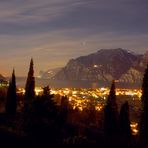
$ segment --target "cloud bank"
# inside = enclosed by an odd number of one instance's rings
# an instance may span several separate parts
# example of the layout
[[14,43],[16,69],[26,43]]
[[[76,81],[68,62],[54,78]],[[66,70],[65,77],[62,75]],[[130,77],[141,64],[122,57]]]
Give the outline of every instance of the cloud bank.
[[147,30],[148,22],[147,18],[148,10],[148,0],[74,0],[6,0],[8,1],[2,0],[0,2],[0,57],[1,61],[0,63],[1,73],[5,75],[10,75],[12,68],[16,67],[16,72],[19,76],[27,74],[29,61],[32,56],[35,61],[36,74],[38,74],[39,70],[46,70],[50,68],[59,67],[64,66],[69,59],[94,52],[102,48],[117,48],[119,47],[127,49],[140,53],[145,52],[148,48],[147,37],[148,39],[148,28]]

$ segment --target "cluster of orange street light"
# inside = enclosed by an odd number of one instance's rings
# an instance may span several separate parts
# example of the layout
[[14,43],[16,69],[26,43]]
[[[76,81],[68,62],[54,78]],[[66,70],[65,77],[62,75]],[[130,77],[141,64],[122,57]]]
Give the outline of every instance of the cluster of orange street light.
[[[94,89],[76,88],[58,88],[60,89],[51,88],[50,93],[55,95],[66,96],[68,97],[70,105],[71,104],[73,108],[73,109],[77,108],[81,111],[85,108],[87,108],[91,101],[92,103],[93,101],[96,110],[99,111],[101,111],[102,110],[105,103],[105,101],[109,93],[110,89],[108,88],[100,88]],[[136,98],[140,100],[142,93],[140,89],[121,89],[117,88],[116,91],[116,95],[119,96],[119,95],[132,96],[132,97],[136,96]],[[138,123],[135,122],[131,122],[131,125],[130,125],[134,136],[135,135],[138,133],[137,126],[138,128]],[[41,95],[43,91],[44,90],[40,87],[36,87],[35,89],[36,95]],[[19,88],[18,91],[18,93],[20,93],[24,94],[25,92],[24,88]]]

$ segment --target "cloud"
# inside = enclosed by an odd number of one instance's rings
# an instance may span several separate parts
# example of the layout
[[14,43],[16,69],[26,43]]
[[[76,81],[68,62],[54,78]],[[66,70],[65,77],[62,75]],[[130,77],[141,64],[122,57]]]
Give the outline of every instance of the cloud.
[[70,0],[30,0],[14,0],[12,1],[9,0],[5,1],[0,1],[0,34],[26,34],[39,32],[43,32],[61,29],[75,29],[73,28],[81,29],[85,28],[90,29],[95,32],[108,31],[129,32],[127,31],[134,32],[147,32],[147,28],[148,22],[145,17],[148,12],[147,5],[147,1],[143,0],[128,0],[91,0],[91,2],[88,0],[74,0],[76,1]]
[[147,37],[148,39],[148,28],[147,30],[148,22],[147,18],[148,10],[148,0],[75,0],[5,0],[1,0],[0,3],[0,58],[1,60],[0,64],[1,70],[6,72],[4,73],[8,75],[14,65],[18,71],[18,75],[22,75],[26,74],[28,67],[28,62],[32,56],[36,63],[36,71],[49,69],[50,68],[63,66],[67,63],[69,59],[88,54],[96,51],[102,48],[119,48],[117,47],[126,48],[141,53],[145,52],[148,48]]
[[[28,68],[30,58],[33,57],[35,61],[36,73],[37,75],[40,70],[46,70],[50,68],[63,67],[71,58],[75,58],[95,52],[100,49],[115,48],[119,48],[119,47],[127,49],[131,49],[132,51],[141,53],[145,51],[148,47],[147,39],[148,35],[142,34],[136,35],[130,34],[132,35],[120,34],[112,32],[106,32],[98,34],[92,34],[88,36],[82,35],[81,30],[76,29],[72,30],[68,29],[66,30],[56,31],[43,33],[39,33],[35,35],[33,34],[29,36],[27,35],[0,35],[0,41],[1,49],[0,60],[1,58],[0,66],[3,71],[7,71],[7,75],[12,72],[9,71],[14,67],[18,70],[18,75],[26,75]],[[78,32],[81,34],[78,36],[72,36],[71,34],[76,33],[74,32]]]
[[37,0],[30,0],[22,1],[24,0],[17,1],[19,0],[14,0],[12,1],[0,2],[0,21],[6,23],[16,23],[21,24],[26,23],[24,24],[33,23],[33,24],[36,23],[50,21],[54,18],[59,17],[68,11],[80,5],[83,5],[87,2],[83,0],[80,1],[80,0],[71,1],[73,0],[41,0],[43,1]]

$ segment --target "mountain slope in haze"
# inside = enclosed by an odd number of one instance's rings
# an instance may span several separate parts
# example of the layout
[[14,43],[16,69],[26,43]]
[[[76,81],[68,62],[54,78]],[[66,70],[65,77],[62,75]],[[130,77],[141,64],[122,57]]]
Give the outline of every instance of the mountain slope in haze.
[[1,84],[6,84],[7,86],[8,82],[7,79],[2,75],[0,73],[0,84],[3,85]]
[[56,68],[54,69],[50,69],[46,71],[40,71],[38,77],[37,75],[38,78],[51,79],[63,68]]
[[132,82],[141,81],[141,79],[146,63],[148,60],[148,53],[144,55],[139,55],[120,48],[116,48],[118,49],[102,49],[95,53],[86,56],[82,56],[75,59],[71,59],[64,68],[61,69],[54,77],[54,79],[59,80],[82,80],[97,81],[101,80],[102,81],[110,81],[114,79],[118,80],[122,82]]
[[6,80],[6,78],[2,75],[0,73],[0,80]]

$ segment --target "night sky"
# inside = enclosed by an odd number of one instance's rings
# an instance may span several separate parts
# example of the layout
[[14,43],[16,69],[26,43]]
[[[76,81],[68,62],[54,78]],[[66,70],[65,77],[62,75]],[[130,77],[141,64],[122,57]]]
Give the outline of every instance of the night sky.
[[148,50],[148,0],[0,0],[0,69],[0,73],[6,76],[11,74],[13,67],[16,69],[16,76],[27,76],[30,58],[33,57],[35,65],[35,75],[38,75],[39,70],[46,70],[53,68],[64,66],[68,61],[69,59],[74,58],[91,53],[103,48],[120,48],[129,49],[138,53],[142,53]]

